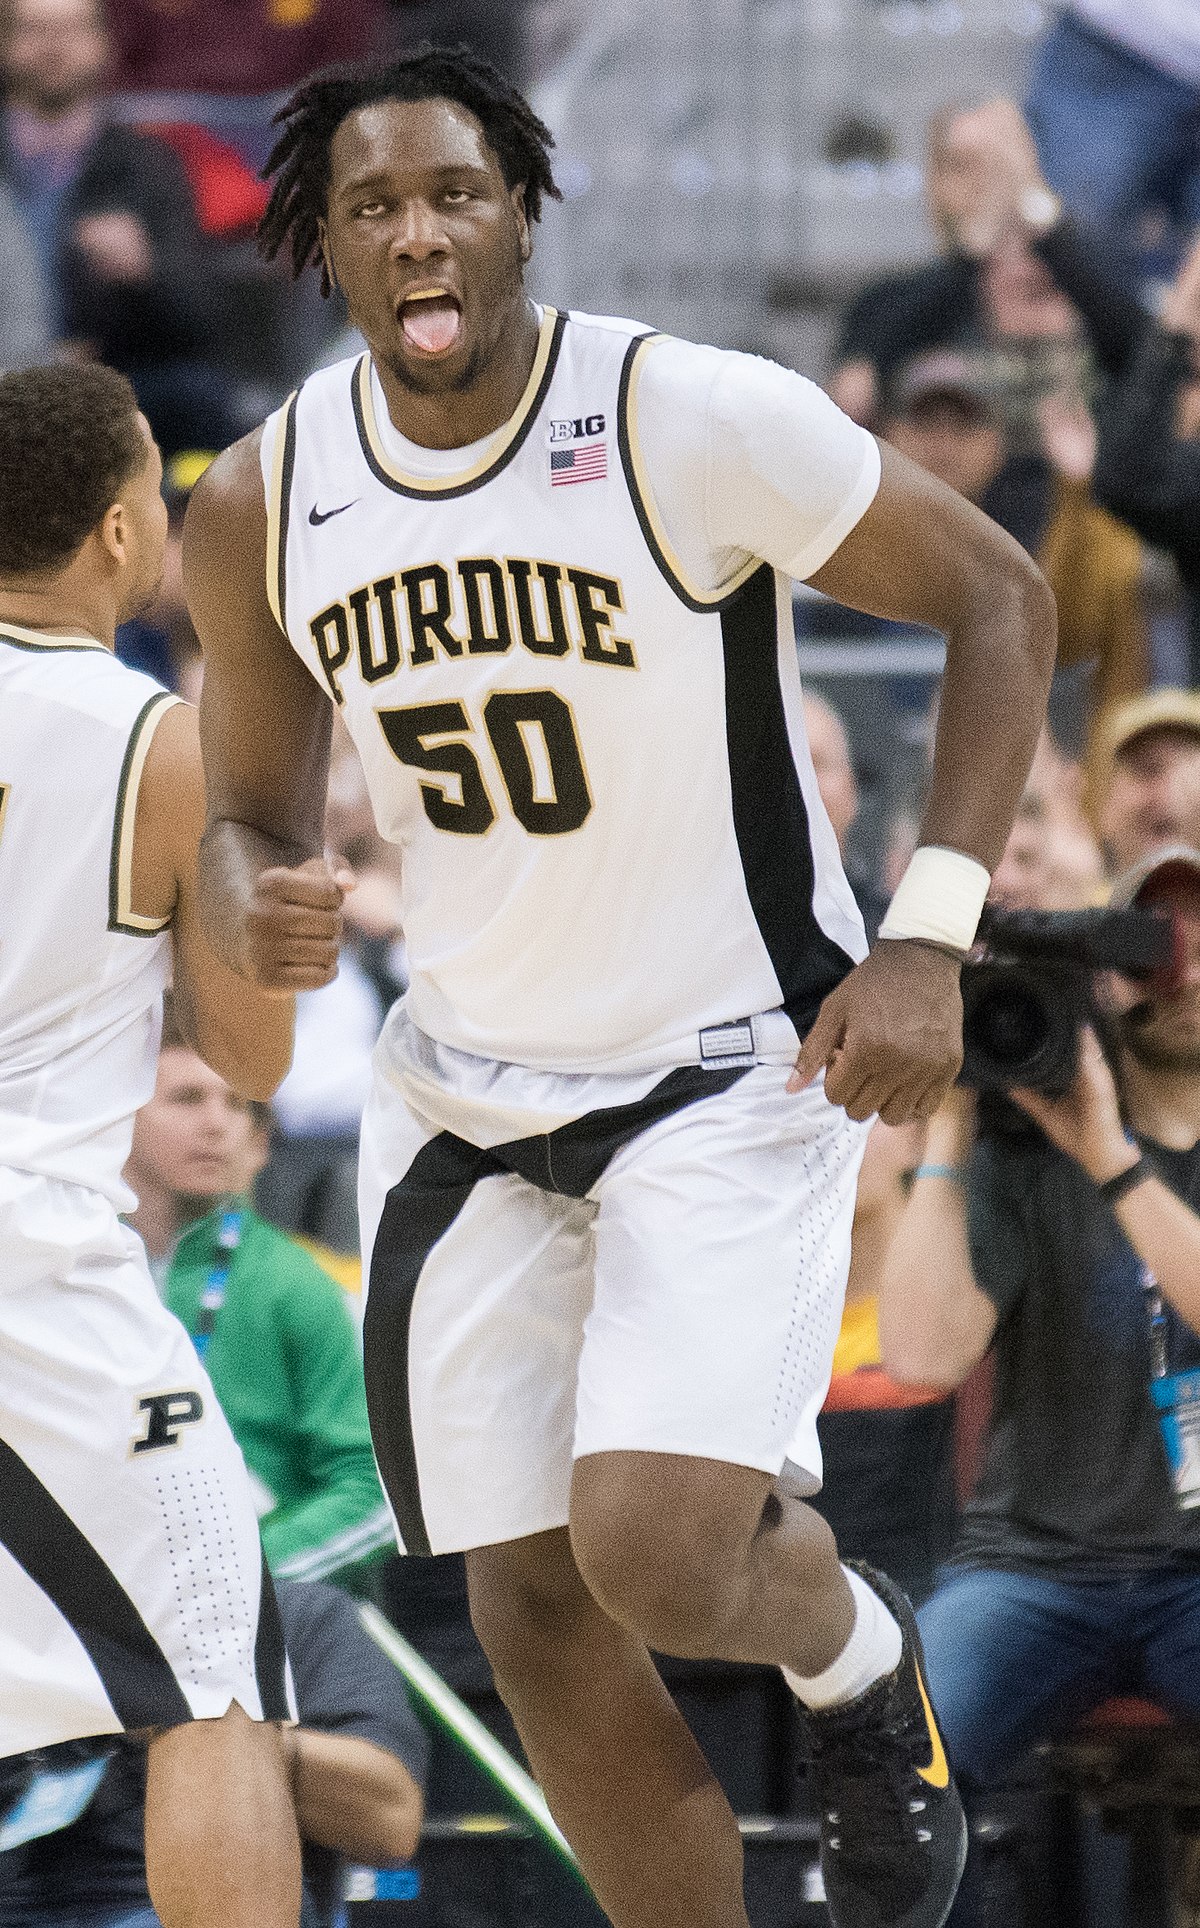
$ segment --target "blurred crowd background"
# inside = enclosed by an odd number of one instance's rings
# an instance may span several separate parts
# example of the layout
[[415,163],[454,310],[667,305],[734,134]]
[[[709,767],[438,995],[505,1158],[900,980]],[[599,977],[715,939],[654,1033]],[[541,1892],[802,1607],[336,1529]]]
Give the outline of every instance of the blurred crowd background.
[[[194,699],[203,670],[181,593],[178,540],[189,489],[213,454],[256,423],[311,369],[356,347],[338,303],[259,258],[254,240],[273,113],[296,81],[327,62],[434,41],[472,43],[526,90],[555,133],[562,203],[549,206],[531,267],[533,295],[775,358],[818,381],[852,414],[997,518],[1041,563],[1058,595],[1061,645],[1050,720],[992,896],[1011,907],[1074,909],[1103,901],[1108,879],[1164,844],[1200,845],[1200,11],[1194,0],[697,0],[353,0],[0,0],[0,366],[95,356],[127,372],[164,450],[173,532],[159,603],[119,637],[124,657]],[[357,872],[338,981],[301,999],[296,1060],[268,1119],[226,1123],[229,1179],[211,1188],[213,1209],[251,1183],[262,1220],[300,1239],[356,1305],[355,1146],[376,1032],[406,977],[395,854],[377,837],[355,756],[336,742],[327,838]],[[860,1194],[850,1295],[825,1430],[828,1509],[844,1539],[926,1593],[970,1483],[988,1394],[972,1381],[956,1399],[898,1392],[881,1366],[876,1305],[881,1267],[920,1144],[877,1126]],[[914,849],[929,764],[943,646],[938,636],[864,618],[798,587],[794,615],[817,774],[871,930]],[[328,1444],[313,1481],[333,1480],[358,1452],[359,1495],[310,1557],[303,1534],[278,1539],[284,1570],[369,1586],[448,1677],[514,1743],[469,1630],[456,1563],[389,1563],[357,1407],[351,1439]],[[783,1688],[746,1670],[673,1669],[672,1680],[743,1813],[797,1812]],[[161,1201],[194,1196],[142,1131],[140,1187],[163,1208],[144,1231],[166,1264],[186,1229]],[[435,1751],[430,1811],[459,1814],[481,1798],[452,1750]],[[445,1921],[542,1920],[538,1904],[475,1891]]]

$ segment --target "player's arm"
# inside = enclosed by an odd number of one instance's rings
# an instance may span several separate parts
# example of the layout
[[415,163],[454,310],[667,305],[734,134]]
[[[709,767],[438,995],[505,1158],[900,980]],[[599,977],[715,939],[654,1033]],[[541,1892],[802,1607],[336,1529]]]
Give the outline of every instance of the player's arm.
[[289,992],[320,987],[336,975],[342,899],[350,878],[333,872],[322,854],[331,725],[330,705],[296,656],[275,620],[266,595],[267,520],[257,433],[220,455],[194,489],[183,534],[186,599],[206,657],[199,725],[207,786],[207,821],[199,862],[199,910],[208,939],[228,968],[266,990]]
[[205,792],[197,712],[182,702],[165,710],[155,729],[139,785],[135,820],[132,875],[134,906],[149,916],[170,916],[174,955],[174,993],[177,1018],[186,1036],[207,1063],[243,1096],[267,1099],[288,1070],[293,1044],[294,998],[270,996],[250,986],[215,955],[202,931],[197,898],[197,857],[205,820]]
[[[870,614],[939,629],[948,640],[933,776],[920,842],[972,858],[990,873],[1002,853],[1041,730],[1055,656],[1056,612],[1051,590],[1030,558],[996,523],[917,466],[882,444],[882,474],[876,498],[832,556],[811,578],[817,589]],[[805,1084],[824,1068],[828,1096],[858,1119],[879,1111],[889,1123],[933,1114],[957,1073],[962,1056],[958,960],[925,943],[888,939],[828,998],[797,1060],[796,1082]]]
[[329,1847],[354,1860],[375,1868],[401,1864],[416,1853],[424,1810],[423,1793],[402,1761],[377,1742],[354,1734],[330,1733],[302,1727],[282,1730],[291,1772],[298,1828],[304,1840]]

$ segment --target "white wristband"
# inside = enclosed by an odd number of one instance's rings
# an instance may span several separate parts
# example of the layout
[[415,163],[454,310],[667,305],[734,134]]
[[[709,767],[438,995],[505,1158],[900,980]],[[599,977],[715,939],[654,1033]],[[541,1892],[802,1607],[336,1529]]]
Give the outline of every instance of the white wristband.
[[962,853],[939,846],[918,847],[897,889],[878,933],[881,939],[918,939],[966,955],[973,945],[981,912],[990,886],[990,874],[983,864]]

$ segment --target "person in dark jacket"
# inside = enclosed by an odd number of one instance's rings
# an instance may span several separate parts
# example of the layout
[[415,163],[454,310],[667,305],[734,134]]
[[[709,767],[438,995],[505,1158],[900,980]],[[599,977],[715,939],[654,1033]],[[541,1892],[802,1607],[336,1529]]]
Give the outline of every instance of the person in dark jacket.
[[0,15],[0,77],[5,101],[0,116],[0,169],[33,242],[51,302],[53,332],[78,352],[108,362],[129,376],[166,456],[183,447],[222,447],[241,430],[227,379],[208,359],[220,329],[191,191],[180,161],[165,144],[107,117],[102,90],[111,44],[100,0],[8,0]]

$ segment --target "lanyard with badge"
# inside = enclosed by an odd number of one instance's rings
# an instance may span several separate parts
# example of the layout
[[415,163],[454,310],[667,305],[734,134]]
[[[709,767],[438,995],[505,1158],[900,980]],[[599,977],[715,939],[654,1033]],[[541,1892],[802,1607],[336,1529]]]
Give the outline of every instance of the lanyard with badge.
[[224,1306],[232,1264],[242,1238],[244,1214],[239,1208],[229,1208],[222,1212],[217,1234],[214,1260],[201,1295],[196,1330],[191,1336],[199,1359],[205,1360],[220,1311]]
[[1184,1510],[1200,1506],[1200,1368],[1170,1373],[1167,1364],[1167,1318],[1156,1277],[1144,1263],[1140,1269],[1140,1281],[1149,1323],[1151,1351],[1151,1389],[1177,1505]]

